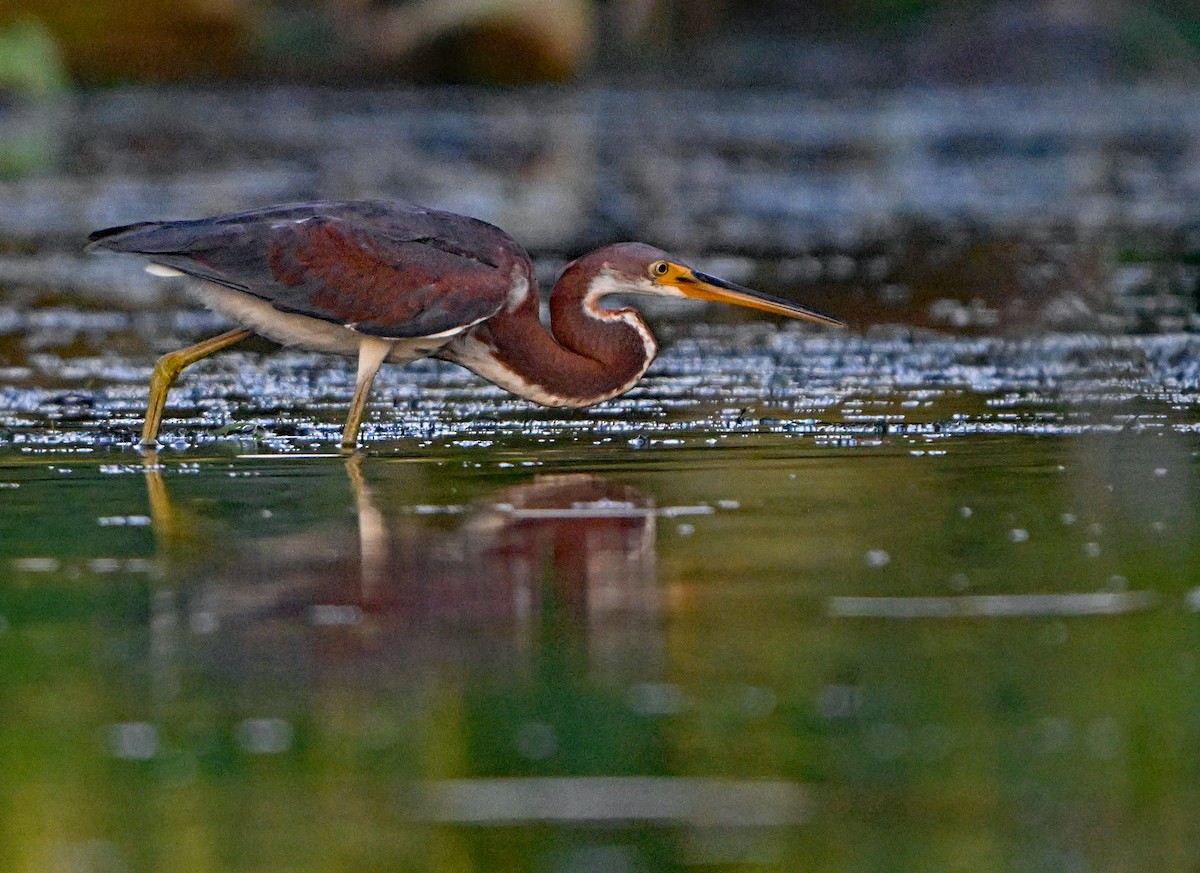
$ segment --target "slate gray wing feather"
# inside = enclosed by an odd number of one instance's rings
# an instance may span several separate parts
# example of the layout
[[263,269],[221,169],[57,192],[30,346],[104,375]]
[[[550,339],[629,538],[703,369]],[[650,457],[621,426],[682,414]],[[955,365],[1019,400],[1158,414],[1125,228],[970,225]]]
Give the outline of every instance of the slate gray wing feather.
[[100,231],[89,237],[89,248],[138,253],[154,262],[264,299],[278,309],[341,324],[370,335],[392,338],[426,336],[468,325],[496,314],[507,298],[514,263],[525,255],[502,230],[477,220],[400,203],[365,201],[361,202],[300,204],[193,221],[143,223]]

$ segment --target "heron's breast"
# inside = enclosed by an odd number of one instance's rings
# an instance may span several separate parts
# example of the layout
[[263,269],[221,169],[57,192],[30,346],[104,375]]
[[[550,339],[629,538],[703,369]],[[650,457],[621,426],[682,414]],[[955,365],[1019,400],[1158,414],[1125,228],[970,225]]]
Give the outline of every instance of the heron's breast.
[[521,373],[491,344],[482,340],[471,330],[454,339],[439,353],[439,357],[464,367],[509,392],[543,406],[565,408],[580,408],[596,404],[627,391],[634,383],[624,384],[610,391],[594,393],[568,394],[559,392],[537,382],[535,378]]

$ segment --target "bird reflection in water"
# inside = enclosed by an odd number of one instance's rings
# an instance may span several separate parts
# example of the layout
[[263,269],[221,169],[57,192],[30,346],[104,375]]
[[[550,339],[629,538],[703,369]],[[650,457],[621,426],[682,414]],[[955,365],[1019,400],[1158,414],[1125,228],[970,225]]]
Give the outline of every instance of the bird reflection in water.
[[[324,525],[251,541],[246,547],[215,558],[217,565],[196,584],[185,584],[189,625],[194,629],[252,631],[255,625],[280,621],[345,632],[328,641],[331,650],[378,649],[423,643],[451,647],[455,656],[493,657],[497,646],[514,652],[528,648],[549,614],[583,642],[593,667],[607,665],[617,671],[635,648],[639,665],[658,660],[660,596],[655,577],[656,508],[648,497],[628,485],[590,474],[541,475],[499,490],[467,506],[386,506],[370,483],[361,454],[344,461],[357,522],[357,537]],[[197,541],[196,525],[171,500],[161,464],[153,453],[147,453],[144,466],[152,518],[165,564],[178,569],[198,552],[213,551]]]
[[[435,834],[476,869],[576,869],[576,862],[618,851],[629,869],[683,870],[687,860],[705,862],[770,857],[780,832],[806,819],[808,804],[803,787],[778,780],[707,779],[677,772],[668,718],[686,708],[682,690],[669,683],[662,604],[655,569],[656,519],[708,508],[660,507],[632,486],[590,474],[533,476],[466,506],[423,506],[386,500],[405,467],[372,469],[358,454],[345,462],[358,530],[333,532],[324,520],[285,536],[263,537],[209,570],[179,569],[199,582],[176,581],[178,620],[151,620],[153,658],[164,665],[161,699],[212,694],[204,703],[233,722],[288,739],[297,724],[330,767],[359,753],[386,769],[370,772],[369,783],[386,785],[386,807],[371,814],[436,825]],[[187,556],[207,549],[192,539],[198,526],[171,502],[161,466],[149,456],[145,468],[152,515],[165,564],[185,569]],[[325,782],[357,785],[369,777],[357,771],[331,774]],[[186,658],[175,641],[187,627],[192,633]],[[190,698],[181,709],[191,717],[205,706]]]

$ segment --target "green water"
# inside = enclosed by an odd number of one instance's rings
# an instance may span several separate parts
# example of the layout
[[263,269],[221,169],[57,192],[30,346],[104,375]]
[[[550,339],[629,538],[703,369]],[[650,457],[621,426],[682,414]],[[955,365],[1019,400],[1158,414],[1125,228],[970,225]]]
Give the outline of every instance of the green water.
[[[779,90],[483,92],[236,87],[95,90],[33,120],[62,151],[43,175],[7,185],[0,210],[0,873],[435,871],[1134,871],[1195,870],[1200,851],[1200,353],[1196,260],[1197,100],[1188,88],[1082,88],[911,89],[847,98]],[[101,224],[201,216],[280,201],[401,196],[497,222],[534,250],[544,287],[570,256],[621,235],[702,257],[697,266],[848,319],[855,330],[834,334],[714,312],[649,314],[663,351],[637,389],[588,411],[537,409],[444,362],[384,368],[372,388],[361,459],[310,456],[338,440],[354,387],[354,362],[251,342],[191,367],[168,397],[161,458],[134,454],[154,359],[231,327],[217,317],[179,308],[183,287],[143,274],[141,263],[84,256],[84,237]]]
[[13,453],[0,461],[0,868],[6,871],[649,870],[1188,870],[1200,845],[1200,617],[1197,446],[1190,433],[1125,431],[1081,437],[972,436],[919,447],[895,439],[840,447],[752,434],[736,448],[520,448],[384,450],[364,458],[252,456],[219,446],[144,461],[131,452]]

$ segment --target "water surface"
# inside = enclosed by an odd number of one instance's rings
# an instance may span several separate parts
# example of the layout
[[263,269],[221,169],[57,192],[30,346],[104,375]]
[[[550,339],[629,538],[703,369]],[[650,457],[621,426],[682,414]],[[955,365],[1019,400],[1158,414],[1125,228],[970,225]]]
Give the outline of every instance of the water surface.
[[[474,437],[395,435],[377,421],[372,451],[347,459],[329,453],[337,421],[291,436],[217,433],[202,417],[172,425],[180,447],[147,457],[95,436],[94,422],[13,428],[0,460],[0,674],[3,868],[17,870],[258,870],[403,869],[656,870],[723,864],[738,869],[1071,869],[1184,867],[1196,847],[1198,640],[1197,452],[1193,394],[1053,403],[1020,403],[1007,392],[955,394],[954,414],[911,393],[844,392],[816,413],[700,399],[663,413],[687,357],[684,343],[627,422],[602,407],[555,434],[529,406],[500,407]],[[103,382],[83,419],[123,391]]]
[[[0,871],[522,870],[573,873],[688,869],[1053,871],[1190,869],[1200,842],[1200,659],[1200,387],[1197,102],[1182,88],[928,90],[836,97],[779,92],[384,92],[252,89],[124,89],[73,96],[46,114],[46,172],[0,182]],[[664,351],[639,388],[589,411],[542,410],[438,361],[380,372],[357,456],[334,451],[353,388],[353,362],[248,343],[189,369],[170,396],[158,455],[134,452],[154,357],[229,327],[180,304],[181,285],[146,276],[135,261],[82,255],[85,233],[106,224],[218,213],[291,199],[401,197],[494,220],[533,250],[544,285],[583,248],[628,237],[657,242],[713,272],[848,318],[854,329],[836,334],[693,311],[650,314]]]

